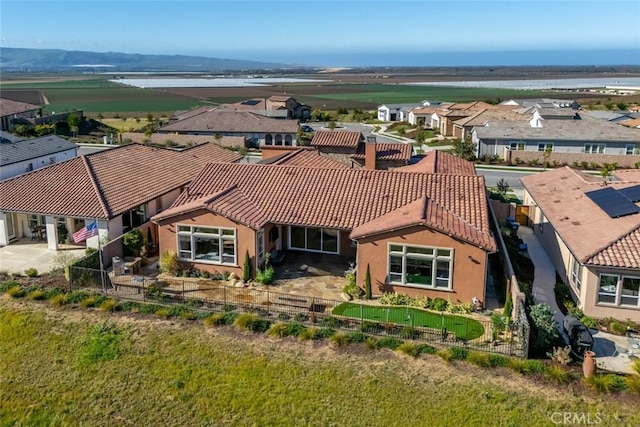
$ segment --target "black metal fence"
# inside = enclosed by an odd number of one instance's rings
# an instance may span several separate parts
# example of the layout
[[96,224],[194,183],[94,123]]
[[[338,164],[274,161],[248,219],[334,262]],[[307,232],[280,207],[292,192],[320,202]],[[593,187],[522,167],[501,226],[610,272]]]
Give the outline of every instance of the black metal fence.
[[123,275],[114,277],[107,272],[73,266],[70,270],[70,290],[86,289],[118,299],[166,305],[181,305],[190,309],[208,312],[220,312],[231,311],[256,313],[263,319],[273,321],[293,321],[312,326],[348,331],[360,331],[367,334],[428,342],[526,358],[529,338],[529,326],[523,309],[519,309],[516,321],[501,323],[482,315],[464,316],[455,316],[447,313],[433,314],[442,317],[442,323],[426,327],[412,314],[414,309],[405,307],[391,311],[387,306],[373,306],[369,303],[350,302],[349,310],[343,309],[346,302],[310,296],[276,292],[270,289],[250,287],[236,287],[212,281],[201,281],[175,278],[165,282],[152,277]]

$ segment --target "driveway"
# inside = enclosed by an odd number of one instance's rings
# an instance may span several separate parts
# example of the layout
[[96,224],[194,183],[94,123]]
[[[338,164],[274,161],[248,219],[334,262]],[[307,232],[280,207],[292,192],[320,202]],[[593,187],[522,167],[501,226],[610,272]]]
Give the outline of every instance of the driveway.
[[63,257],[70,257],[79,258],[85,255],[85,248],[78,249],[76,248],[57,251],[48,249],[46,242],[34,242],[27,238],[22,238],[16,242],[0,248],[0,270],[6,272],[24,274],[24,271],[29,268],[35,268],[39,274],[49,272],[53,269],[61,267],[56,262],[56,257],[58,253],[63,253]]

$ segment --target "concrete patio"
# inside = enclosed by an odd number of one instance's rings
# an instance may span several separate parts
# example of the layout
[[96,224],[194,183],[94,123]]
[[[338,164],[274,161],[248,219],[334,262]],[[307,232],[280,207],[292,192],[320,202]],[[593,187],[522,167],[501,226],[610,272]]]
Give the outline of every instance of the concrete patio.
[[24,271],[29,268],[35,268],[40,274],[49,272],[56,267],[55,257],[58,252],[65,252],[65,256],[79,258],[85,256],[85,248],[83,247],[62,244],[59,251],[48,249],[47,242],[42,242],[34,241],[29,238],[22,238],[15,242],[0,248],[0,270],[10,273],[15,273],[24,274]]

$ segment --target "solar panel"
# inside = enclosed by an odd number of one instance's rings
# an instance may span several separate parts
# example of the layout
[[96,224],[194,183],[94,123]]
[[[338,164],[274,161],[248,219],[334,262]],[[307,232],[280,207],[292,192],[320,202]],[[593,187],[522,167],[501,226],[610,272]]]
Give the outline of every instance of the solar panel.
[[640,208],[633,203],[626,197],[612,187],[607,187],[605,188],[585,193],[597,206],[612,218],[614,218],[634,214],[640,212]]
[[634,203],[640,202],[640,185],[637,185],[617,190],[629,199]]

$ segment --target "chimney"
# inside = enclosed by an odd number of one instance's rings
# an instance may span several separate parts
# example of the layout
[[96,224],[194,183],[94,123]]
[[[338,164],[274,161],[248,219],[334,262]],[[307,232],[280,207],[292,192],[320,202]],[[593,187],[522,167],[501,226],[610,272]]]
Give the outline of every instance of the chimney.
[[365,161],[364,165],[365,169],[369,169],[374,170],[376,169],[376,151],[377,153],[376,144],[376,135],[367,135],[365,145]]

